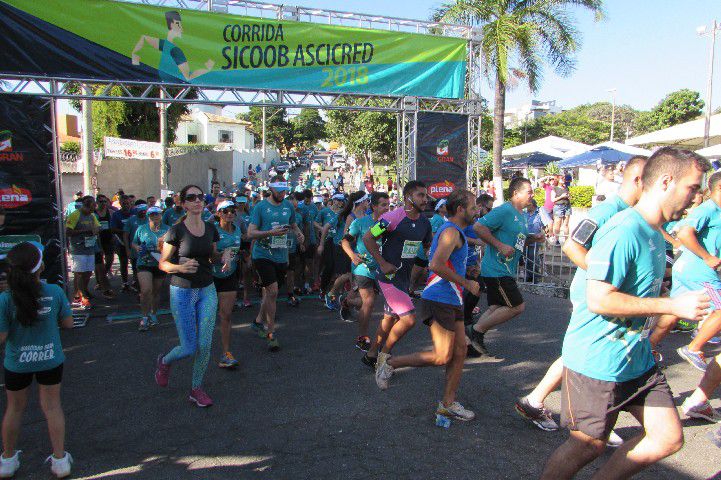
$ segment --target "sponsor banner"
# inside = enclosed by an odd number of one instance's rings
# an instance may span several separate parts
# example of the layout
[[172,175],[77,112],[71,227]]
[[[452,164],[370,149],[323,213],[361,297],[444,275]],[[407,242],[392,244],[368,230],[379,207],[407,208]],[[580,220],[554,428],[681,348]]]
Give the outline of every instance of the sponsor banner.
[[162,146],[159,142],[150,142],[111,137],[104,137],[104,156],[114,158],[139,159],[157,159],[161,158]]
[[0,48],[0,73],[29,74],[90,80],[96,79],[191,84],[201,86],[236,87],[305,91],[456,98],[463,98],[466,64],[466,40],[457,38],[223,14],[104,0],[0,0],[0,29],[5,37],[14,39]]
[[[4,95],[0,106],[0,254],[6,254],[13,244],[31,239],[39,241],[45,246],[44,257],[45,269],[42,275],[48,282],[63,284],[65,280],[62,258],[61,237],[58,224],[58,204],[56,196],[56,177],[53,159],[50,107],[49,101],[39,98],[29,98],[25,96]],[[0,271],[7,267],[0,262]]]
[[424,182],[428,188],[428,194],[435,199],[445,198],[457,188],[466,188],[466,171],[468,147],[468,116],[448,113],[420,112],[417,117],[418,141],[416,167],[416,178]]

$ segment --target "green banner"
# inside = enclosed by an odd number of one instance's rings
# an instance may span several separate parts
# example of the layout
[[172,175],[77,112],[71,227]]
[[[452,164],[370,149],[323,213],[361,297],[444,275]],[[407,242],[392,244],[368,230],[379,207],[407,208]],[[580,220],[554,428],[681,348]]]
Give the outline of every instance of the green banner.
[[259,88],[303,91],[459,98],[463,97],[466,65],[466,40],[456,38],[230,15],[102,0],[0,0],[0,27],[8,38],[23,38],[19,43],[6,42],[0,57],[0,73],[40,73],[71,78],[84,73],[92,78],[187,83],[205,86]]

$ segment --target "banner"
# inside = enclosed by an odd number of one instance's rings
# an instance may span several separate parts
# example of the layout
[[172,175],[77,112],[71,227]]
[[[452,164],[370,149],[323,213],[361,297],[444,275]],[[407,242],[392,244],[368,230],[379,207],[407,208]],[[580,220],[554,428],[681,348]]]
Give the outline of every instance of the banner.
[[28,74],[89,80],[95,79],[193,84],[203,86],[238,87],[303,91],[457,98],[463,97],[466,65],[466,40],[457,38],[231,15],[103,0],[0,0],[0,30],[8,40],[0,51],[0,73]]
[[157,142],[151,142],[111,137],[104,137],[104,156],[112,158],[139,159],[143,160],[148,159],[160,159],[162,151],[162,145]]
[[[64,271],[61,259],[63,252],[58,223],[58,202],[56,196],[56,178],[53,160],[50,105],[47,100],[22,96],[4,95],[0,105],[0,259],[10,250],[14,244],[30,240],[40,241],[45,247],[44,254],[45,270],[42,277],[53,283],[64,283]],[[0,263],[0,270],[5,266]]]
[[424,182],[428,187],[428,194],[436,199],[447,197],[454,190],[460,188],[466,188],[466,171],[468,151],[468,116],[464,115],[448,113],[420,112],[417,118],[417,132],[416,179]]

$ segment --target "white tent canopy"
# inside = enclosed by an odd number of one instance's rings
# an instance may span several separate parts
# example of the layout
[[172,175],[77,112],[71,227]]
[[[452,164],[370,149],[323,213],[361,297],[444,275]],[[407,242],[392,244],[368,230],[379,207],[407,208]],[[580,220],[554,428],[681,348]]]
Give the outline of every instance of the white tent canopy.
[[633,155],[638,155],[649,156],[652,154],[651,150],[641,148],[623,144],[618,142],[612,141],[607,141],[594,146],[593,148],[604,146],[610,148],[626,153]]
[[717,144],[719,145],[714,145],[709,147],[700,149],[695,152],[708,158],[717,158],[721,157],[721,144]]
[[591,148],[589,145],[555,136],[548,136],[543,138],[503,150],[502,155],[504,159],[511,159],[524,157],[536,153],[542,153],[561,158],[566,158],[585,151]]
[[[695,120],[638,136],[630,138],[624,142],[628,145],[644,145],[655,146],[670,145],[681,146],[692,149],[697,149],[703,147],[704,127],[705,121],[703,117]],[[721,114],[711,115],[709,138],[710,145],[716,145],[721,143]]]

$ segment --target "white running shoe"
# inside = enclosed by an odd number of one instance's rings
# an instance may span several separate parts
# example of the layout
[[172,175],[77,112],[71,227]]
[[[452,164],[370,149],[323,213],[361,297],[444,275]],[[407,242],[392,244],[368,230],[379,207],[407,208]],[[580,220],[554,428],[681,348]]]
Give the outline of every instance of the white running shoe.
[[472,421],[475,417],[475,413],[463,407],[459,402],[455,401],[451,405],[446,407],[442,402],[439,402],[438,407],[436,413],[450,418],[455,419],[462,421]]
[[[388,364],[387,362],[383,362],[381,366],[376,369],[375,379],[378,386],[381,390],[386,390],[389,386],[389,381],[393,374],[393,367]],[[380,361],[380,355],[379,358]]]
[[21,451],[17,449],[13,457],[7,458],[0,455],[0,478],[10,478],[14,476],[20,466],[19,455]]
[[607,446],[615,448],[619,447],[623,445],[624,441],[621,437],[612,430],[607,441]]
[[46,462],[51,461],[51,470],[54,475],[58,478],[64,478],[70,475],[71,470],[71,466],[73,459],[71,455],[66,451],[64,457],[60,459],[56,459],[54,455],[50,455],[46,460]]
[[386,363],[389,357],[390,359],[390,354],[379,351],[377,355],[377,359],[376,361],[375,368],[376,372],[378,371],[381,366],[386,364]]

